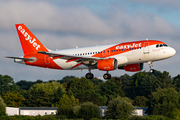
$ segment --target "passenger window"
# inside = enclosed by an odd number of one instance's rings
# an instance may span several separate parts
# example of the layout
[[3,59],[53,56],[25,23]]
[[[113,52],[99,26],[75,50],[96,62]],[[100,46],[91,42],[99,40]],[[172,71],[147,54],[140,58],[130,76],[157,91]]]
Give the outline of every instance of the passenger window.
[[160,43],[160,47],[163,47],[162,43],[161,45]]
[[113,52],[113,50],[110,51]]

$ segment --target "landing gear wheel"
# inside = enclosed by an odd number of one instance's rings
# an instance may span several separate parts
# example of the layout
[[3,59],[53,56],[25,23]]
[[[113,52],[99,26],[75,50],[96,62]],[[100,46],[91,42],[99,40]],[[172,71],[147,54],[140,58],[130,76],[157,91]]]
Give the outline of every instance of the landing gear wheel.
[[150,68],[150,72],[149,70],[150,73],[154,73],[154,71],[156,70],[152,69],[153,64],[152,66],[153,61],[149,61],[148,63]]
[[88,79],[93,79],[94,77],[95,76],[91,73],[88,73],[84,76]]
[[111,74],[107,73],[103,75],[103,78],[106,79],[110,79],[111,78]]
[[155,70],[154,69],[150,69],[150,73],[154,73]]

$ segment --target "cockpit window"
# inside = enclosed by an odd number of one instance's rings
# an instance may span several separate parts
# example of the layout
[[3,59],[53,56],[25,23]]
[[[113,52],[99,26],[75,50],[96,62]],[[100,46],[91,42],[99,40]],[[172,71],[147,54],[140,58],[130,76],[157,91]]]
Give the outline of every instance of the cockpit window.
[[161,47],[167,47],[169,45],[163,44],[158,44],[157,43],[156,48]]
[[163,44],[166,48],[168,45],[164,44]]

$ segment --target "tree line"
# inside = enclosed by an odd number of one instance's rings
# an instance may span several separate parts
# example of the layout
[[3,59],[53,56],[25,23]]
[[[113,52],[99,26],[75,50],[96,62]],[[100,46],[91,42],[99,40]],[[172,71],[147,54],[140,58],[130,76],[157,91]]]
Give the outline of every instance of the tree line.
[[[180,99],[179,95],[180,89],[180,74],[172,78],[167,71],[163,71],[165,72],[156,71],[152,74],[144,71],[136,73],[131,76],[127,74],[104,81],[96,78],[89,80],[83,77],[82,78],[78,78],[74,76],[67,76],[59,80],[50,80],[46,82],[42,80],[38,80],[34,82],[31,81],[21,80],[15,83],[12,77],[7,75],[0,75],[0,108],[3,102],[9,107],[58,107],[58,115],[62,115],[65,118],[80,118],[89,119],[93,117],[96,118],[100,118],[99,110],[98,106],[108,106],[108,110],[104,118],[116,119],[120,119],[129,118],[133,111],[135,107],[134,106],[144,107],[148,107],[148,111],[149,115],[161,115],[165,117],[176,119],[180,119]],[[90,118],[86,118],[90,112],[91,113]],[[4,114],[2,110],[0,116]],[[94,113],[94,116],[91,114]],[[87,113],[84,111],[88,111]]]

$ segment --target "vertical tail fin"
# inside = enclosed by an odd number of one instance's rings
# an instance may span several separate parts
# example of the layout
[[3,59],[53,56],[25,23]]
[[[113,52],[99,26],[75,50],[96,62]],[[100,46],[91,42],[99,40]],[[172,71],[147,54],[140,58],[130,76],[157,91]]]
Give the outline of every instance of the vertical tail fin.
[[25,55],[34,54],[38,52],[39,51],[46,51],[47,53],[48,49],[33,35],[33,33],[23,24],[17,24],[15,25],[17,30],[17,31],[22,47],[24,54]]

